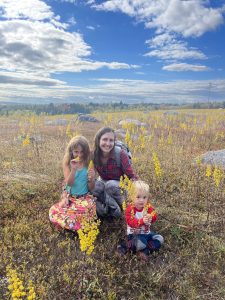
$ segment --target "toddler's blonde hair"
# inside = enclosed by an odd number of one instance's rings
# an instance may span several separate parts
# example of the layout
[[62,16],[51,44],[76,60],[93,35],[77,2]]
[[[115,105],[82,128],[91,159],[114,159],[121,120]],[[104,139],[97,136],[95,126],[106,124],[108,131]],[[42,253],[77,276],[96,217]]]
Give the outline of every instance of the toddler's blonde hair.
[[136,191],[140,191],[141,190],[145,192],[149,195],[149,186],[146,182],[139,180],[136,181],[135,182],[134,180],[133,185]]

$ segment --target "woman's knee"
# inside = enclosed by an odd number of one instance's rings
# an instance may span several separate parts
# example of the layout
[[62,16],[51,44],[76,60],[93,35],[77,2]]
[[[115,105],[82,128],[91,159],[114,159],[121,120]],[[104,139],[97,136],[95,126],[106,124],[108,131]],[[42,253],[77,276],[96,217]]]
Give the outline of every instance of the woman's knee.
[[104,182],[103,182],[99,180],[97,180],[95,184],[94,190],[92,192],[94,196],[97,196],[104,192],[105,188],[105,186]]
[[119,181],[112,180],[108,181],[105,185],[105,192],[110,195],[114,195],[119,196],[121,195],[121,190],[119,186]]

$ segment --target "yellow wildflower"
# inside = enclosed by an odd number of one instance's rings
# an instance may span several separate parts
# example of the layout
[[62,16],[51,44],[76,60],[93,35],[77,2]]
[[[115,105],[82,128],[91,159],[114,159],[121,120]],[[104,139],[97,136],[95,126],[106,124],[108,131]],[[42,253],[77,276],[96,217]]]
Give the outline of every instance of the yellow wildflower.
[[152,157],[154,165],[155,172],[156,176],[160,178],[161,176],[162,178],[163,173],[161,167],[160,162],[158,158],[156,153],[153,153]]
[[206,177],[210,177],[212,173],[211,166],[209,165],[207,165],[206,171],[206,175],[205,173]]

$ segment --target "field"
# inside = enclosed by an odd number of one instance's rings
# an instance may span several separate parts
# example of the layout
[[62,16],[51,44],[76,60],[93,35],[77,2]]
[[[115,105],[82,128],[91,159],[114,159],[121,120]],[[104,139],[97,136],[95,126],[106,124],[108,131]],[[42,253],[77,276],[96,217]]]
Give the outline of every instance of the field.
[[[78,299],[139,300],[163,299],[170,300],[194,300],[201,299],[220,300],[225,299],[225,225],[224,221],[225,209],[225,189],[224,170],[202,164],[200,155],[211,150],[225,149],[225,110],[178,110],[176,114],[166,114],[162,111],[138,112],[94,113],[100,123],[79,123],[74,116],[55,116],[15,115],[0,117],[0,158],[0,174],[0,299],[74,300]],[[120,128],[118,121],[125,118],[137,119],[147,126],[122,125],[126,133],[125,140],[129,145],[133,156],[132,160],[138,176],[150,184],[151,201],[158,213],[159,218],[153,228],[165,237],[165,243],[158,253],[154,254],[148,263],[139,262],[136,257],[131,255],[121,258],[116,255],[116,248],[120,239],[125,237],[125,229],[123,220],[118,220],[112,223],[106,221],[101,223],[94,250],[91,255],[80,251],[78,238],[68,232],[60,232],[51,227],[48,218],[48,211],[52,204],[58,201],[61,192],[62,172],[61,164],[66,144],[73,135],[82,134],[86,136],[92,145],[95,132],[104,125],[108,125],[116,129]],[[66,124],[57,126],[58,119],[63,119]]]

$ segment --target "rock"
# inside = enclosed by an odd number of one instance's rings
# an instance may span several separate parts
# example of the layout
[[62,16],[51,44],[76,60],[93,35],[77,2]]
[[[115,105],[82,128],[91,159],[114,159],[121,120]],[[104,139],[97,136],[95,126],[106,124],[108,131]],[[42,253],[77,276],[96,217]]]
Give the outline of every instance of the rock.
[[123,126],[127,124],[133,124],[137,126],[147,126],[147,124],[139,121],[140,120],[130,119],[127,119],[119,121],[119,125],[122,126]]
[[80,122],[99,122],[99,120],[98,120],[93,116],[84,114],[80,114],[79,116],[78,114],[77,120]]
[[210,151],[204,154],[200,157],[202,163],[207,165],[208,164],[214,166],[216,166],[221,167],[225,169],[225,149],[221,149],[223,150],[211,151]]
[[65,119],[58,119],[54,120],[49,120],[44,123],[47,125],[65,125],[69,124],[69,120]]
[[117,136],[124,138],[125,138],[126,132],[124,129],[119,129],[115,130],[116,137]]
[[176,111],[167,111],[163,113],[165,116],[173,116],[178,115],[178,112]]

